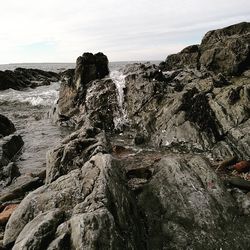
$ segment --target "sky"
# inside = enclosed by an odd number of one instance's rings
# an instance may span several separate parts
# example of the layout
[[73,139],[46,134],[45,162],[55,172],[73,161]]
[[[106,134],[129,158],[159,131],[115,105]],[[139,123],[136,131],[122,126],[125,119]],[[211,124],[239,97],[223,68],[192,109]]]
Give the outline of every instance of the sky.
[[223,27],[243,21],[250,21],[250,0],[244,0],[128,0],[11,0],[1,2],[0,29],[0,64],[9,63],[50,62],[75,62],[76,58],[85,52],[96,53],[100,51],[106,54],[110,61],[156,60],[163,60],[170,54],[178,52],[186,46],[200,43],[202,38],[207,31]]

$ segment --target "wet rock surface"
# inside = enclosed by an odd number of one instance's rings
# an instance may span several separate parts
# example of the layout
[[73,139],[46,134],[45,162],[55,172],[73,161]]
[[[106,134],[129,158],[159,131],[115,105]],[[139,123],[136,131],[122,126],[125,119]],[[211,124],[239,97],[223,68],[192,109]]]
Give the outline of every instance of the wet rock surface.
[[[6,225],[3,241],[5,248],[22,249],[200,249],[248,249],[250,244],[249,190],[250,131],[249,120],[250,78],[248,71],[249,23],[243,23],[207,33],[200,46],[192,46],[171,57],[159,66],[148,63],[127,65],[123,70],[125,83],[123,108],[126,112],[127,123],[117,131],[113,122],[119,111],[116,88],[113,80],[108,77],[107,57],[100,53],[96,54],[86,53],[77,59],[76,69],[64,72],[59,99],[54,111],[54,117],[61,125],[77,127],[77,130],[67,137],[56,147],[47,153],[46,176],[45,184],[31,192],[24,198],[12,214]],[[2,201],[2,208],[6,207],[15,188],[12,180],[9,194]],[[30,176],[30,182],[40,179]],[[19,199],[20,195],[11,199]]]
[[3,115],[0,114],[0,138],[6,136],[7,136],[15,132],[16,130],[14,125],[8,118]]

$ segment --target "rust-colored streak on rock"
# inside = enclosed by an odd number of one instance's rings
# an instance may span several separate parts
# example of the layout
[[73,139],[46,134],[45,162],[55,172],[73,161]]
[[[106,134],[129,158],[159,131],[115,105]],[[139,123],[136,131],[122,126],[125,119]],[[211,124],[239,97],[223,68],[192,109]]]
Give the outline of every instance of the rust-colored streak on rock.
[[8,221],[11,215],[14,211],[17,208],[18,204],[10,204],[9,206],[8,204],[0,214],[0,225],[5,225]]

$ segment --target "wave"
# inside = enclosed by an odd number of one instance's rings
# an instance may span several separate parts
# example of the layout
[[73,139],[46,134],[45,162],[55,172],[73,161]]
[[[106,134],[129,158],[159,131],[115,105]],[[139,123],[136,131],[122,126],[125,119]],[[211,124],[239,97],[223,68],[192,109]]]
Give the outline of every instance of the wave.
[[33,106],[49,106],[53,105],[58,98],[59,94],[59,89],[60,85],[59,81],[48,86],[41,86],[34,89],[29,88],[23,91],[19,91],[11,89],[6,90],[0,92],[0,104],[13,103],[17,104],[20,103],[27,103]]

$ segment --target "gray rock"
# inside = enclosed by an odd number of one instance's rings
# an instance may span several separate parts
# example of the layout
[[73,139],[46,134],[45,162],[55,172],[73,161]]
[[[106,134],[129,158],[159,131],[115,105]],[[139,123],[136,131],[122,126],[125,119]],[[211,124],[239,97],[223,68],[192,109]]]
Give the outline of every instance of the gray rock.
[[236,202],[226,190],[217,176],[210,167],[208,161],[200,157],[189,157],[185,158],[180,156],[169,156],[161,159],[155,167],[156,170],[150,181],[138,196],[138,201],[140,208],[145,214],[145,218],[148,230],[148,249],[200,249],[204,247],[211,249],[223,248],[228,249],[244,249],[250,242],[248,235],[249,230],[248,225],[249,221],[249,217],[240,218]]
[[[133,197],[129,192],[124,184],[124,174],[116,161],[108,154],[104,155],[100,153],[94,156],[79,169],[73,170],[66,175],[62,176],[53,182],[36,190],[28,195],[21,203],[12,215],[7,224],[4,239],[4,244],[7,245],[15,242],[14,249],[19,247],[19,238],[24,242],[28,242],[32,239],[31,234],[26,233],[27,228],[31,232],[36,234],[34,239],[45,239],[48,230],[40,230],[47,221],[45,214],[53,212],[58,206],[65,214],[64,221],[56,230],[55,240],[51,239],[47,243],[52,248],[64,238],[65,234],[69,235],[67,244],[70,244],[71,249],[93,249],[103,245],[102,249],[140,249],[144,248],[141,235],[142,231],[138,214],[135,208]],[[36,249],[41,249],[42,245],[40,241],[35,240],[36,244]],[[42,212],[44,214],[39,216]]]
[[195,45],[189,46],[177,54],[169,55],[165,61],[160,64],[160,69],[165,70],[187,69],[195,68],[216,73],[222,73],[226,75],[239,75],[250,68],[250,63],[249,55],[250,51],[250,23],[244,22],[224,28],[207,32],[202,40],[201,45]]
[[37,87],[43,85],[47,85],[51,83],[49,82],[58,82],[60,77],[57,73],[52,72],[48,72],[37,69],[16,68],[14,71],[7,70],[5,71],[0,71],[0,90],[3,90],[11,88],[17,90],[21,90],[28,87]]
[[16,134],[12,134],[14,135],[10,135],[3,138],[0,138],[0,168],[3,166],[8,165],[9,162],[12,161],[13,157],[20,151],[24,143],[20,135]]
[[199,66],[199,45],[192,45],[185,48],[180,52],[176,54],[169,55],[166,60],[161,66],[162,66],[164,70],[169,70],[184,69],[185,67],[192,68],[198,68]]
[[27,175],[24,175],[17,177],[11,184],[0,191],[0,203],[10,201],[14,199],[18,199],[24,197],[27,192],[33,190],[42,185],[42,180],[38,177],[33,178],[33,177]]
[[0,114],[0,138],[6,136],[7,136],[15,132],[16,130],[14,124],[6,117]]
[[11,183],[13,179],[21,175],[20,174],[18,167],[12,162],[8,164],[8,165],[1,168],[0,169],[0,187],[3,188],[7,186]]
[[71,125],[74,127],[79,127],[86,123],[99,128],[109,131],[114,129],[114,117],[118,110],[115,84],[109,79],[103,78],[109,74],[108,63],[107,57],[103,53],[98,53],[94,55],[91,53],[85,53],[77,59],[75,70],[69,70],[62,75],[62,84],[60,90],[58,102],[53,113],[54,120],[63,125]]
[[106,138],[105,133],[92,128],[87,129],[82,129],[73,133],[69,137],[65,138],[59,146],[51,150],[47,154],[47,164],[46,179],[46,183],[50,183],[59,177],[68,173],[72,170],[80,167],[94,155],[101,152],[106,153],[110,152],[110,145]]
[[250,68],[250,63],[249,59],[250,47],[249,48],[250,41],[250,23],[244,22],[242,23],[236,24],[222,29],[210,31],[206,34],[202,40],[200,47],[200,61],[201,67],[204,67],[209,70],[219,73],[223,73],[231,75],[240,74],[245,70]]
[[33,219],[30,223],[26,224],[22,231],[19,235],[13,248],[11,249],[15,250],[34,249],[40,250],[45,249],[48,244],[48,242],[50,239],[54,234],[58,225],[60,224],[63,219],[63,212],[59,210],[61,209],[56,209],[53,211],[47,212],[40,214]]

